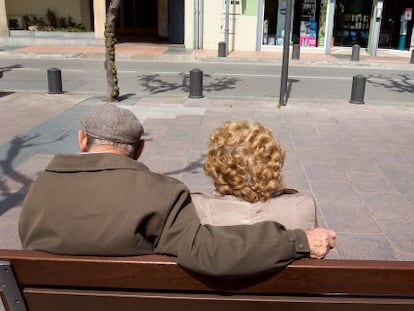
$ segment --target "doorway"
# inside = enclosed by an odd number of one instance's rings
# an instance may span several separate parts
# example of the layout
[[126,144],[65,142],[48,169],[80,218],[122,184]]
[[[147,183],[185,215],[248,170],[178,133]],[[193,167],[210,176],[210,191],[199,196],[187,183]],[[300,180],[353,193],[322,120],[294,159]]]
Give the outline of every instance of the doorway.
[[383,11],[379,42],[378,46],[381,48],[398,49],[404,50],[409,49],[412,35],[413,23],[413,17],[414,1],[410,0],[389,0],[384,2],[384,7]]
[[118,41],[123,42],[127,41],[132,42],[153,42],[159,40],[157,33],[157,0],[142,1],[138,0],[123,0],[119,9],[116,27],[116,34]]

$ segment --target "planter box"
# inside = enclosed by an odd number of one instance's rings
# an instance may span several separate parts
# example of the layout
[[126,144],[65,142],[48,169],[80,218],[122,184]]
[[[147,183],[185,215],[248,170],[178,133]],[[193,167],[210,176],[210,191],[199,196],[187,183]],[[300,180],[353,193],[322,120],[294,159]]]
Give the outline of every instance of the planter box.
[[59,38],[82,39],[90,39],[94,38],[94,32],[76,32],[54,31],[41,31],[19,30],[10,30],[10,37],[31,38]]

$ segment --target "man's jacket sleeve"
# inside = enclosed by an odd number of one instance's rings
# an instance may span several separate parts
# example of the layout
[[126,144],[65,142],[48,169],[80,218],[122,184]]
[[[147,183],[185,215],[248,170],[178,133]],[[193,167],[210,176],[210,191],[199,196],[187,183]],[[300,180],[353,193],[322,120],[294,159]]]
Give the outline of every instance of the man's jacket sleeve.
[[307,239],[304,231],[299,229],[295,230],[287,230],[279,223],[269,221],[252,225],[220,226],[201,225],[195,209],[188,192],[184,185],[178,185],[175,194],[174,203],[166,217],[162,231],[156,245],[155,251],[160,254],[166,254],[176,256],[179,264],[188,269],[203,274],[218,276],[237,277],[252,275],[262,272],[281,268],[287,265],[295,259],[308,256],[310,251]]

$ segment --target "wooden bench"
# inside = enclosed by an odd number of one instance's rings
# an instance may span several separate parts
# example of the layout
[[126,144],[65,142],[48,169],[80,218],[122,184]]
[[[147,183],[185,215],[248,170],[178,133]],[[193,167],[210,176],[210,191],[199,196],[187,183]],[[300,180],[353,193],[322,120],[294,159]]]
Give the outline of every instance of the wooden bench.
[[104,257],[62,256],[33,251],[11,250],[0,250],[2,298],[7,310],[50,310],[59,311],[74,310],[78,311],[103,310],[169,310],[222,311],[267,310],[361,310],[365,311],[398,310],[414,310],[414,261],[399,262],[391,261],[329,260],[316,260],[304,259],[295,262],[280,272],[243,279],[222,279],[197,275],[182,268],[167,256]]

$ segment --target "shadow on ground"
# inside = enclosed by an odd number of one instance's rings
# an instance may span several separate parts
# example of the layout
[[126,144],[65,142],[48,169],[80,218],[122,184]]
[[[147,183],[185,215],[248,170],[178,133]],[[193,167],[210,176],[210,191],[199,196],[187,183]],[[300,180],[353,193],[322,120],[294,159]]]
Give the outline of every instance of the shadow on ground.
[[14,164],[15,160],[24,149],[52,143],[63,140],[69,135],[66,133],[53,140],[41,142],[35,142],[41,136],[39,134],[16,136],[9,144],[5,159],[0,160],[0,165],[3,175],[0,181],[0,190],[1,194],[0,203],[0,216],[5,213],[10,209],[19,205],[25,197],[33,180],[16,169]]
[[4,77],[3,76],[3,73],[6,72],[12,71],[13,69],[18,68],[22,68],[22,65],[20,64],[14,64],[16,65],[12,65],[4,67],[0,67],[0,78]]
[[401,93],[414,93],[414,88],[413,77],[409,75],[399,74],[397,79],[393,79],[393,78],[382,75],[371,75],[367,76],[367,82],[375,87],[382,87],[386,89],[390,89],[391,91]]
[[188,165],[187,165],[181,169],[172,171],[169,171],[162,174],[169,175],[179,174],[185,172],[194,173],[194,174],[199,172],[199,169],[203,167],[204,163],[203,163],[205,156],[205,154],[202,154],[199,158],[199,159],[189,162]]
[[[144,87],[145,91],[151,94],[157,94],[180,90],[184,92],[189,92],[190,86],[190,79],[188,74],[181,73],[177,75],[182,79],[180,83],[168,81],[166,79],[162,79],[159,74],[145,75],[138,77],[141,84]],[[219,77],[221,78],[215,78],[210,82],[203,84],[203,90],[206,92],[219,92],[225,90],[232,89],[236,88],[236,84],[242,80],[235,78]],[[203,76],[210,80],[212,78],[211,75],[206,74]]]

